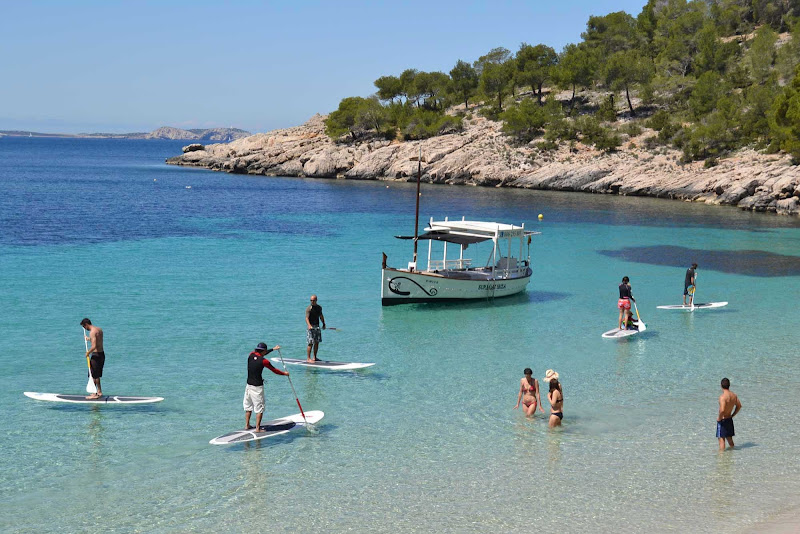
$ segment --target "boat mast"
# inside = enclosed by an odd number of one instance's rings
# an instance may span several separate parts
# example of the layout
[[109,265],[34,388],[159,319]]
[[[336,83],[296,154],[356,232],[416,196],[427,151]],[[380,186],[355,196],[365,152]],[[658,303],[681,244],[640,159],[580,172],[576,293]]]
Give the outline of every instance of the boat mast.
[[414,243],[413,260],[415,268],[416,268],[417,257],[418,237],[419,206],[420,198],[421,164],[422,159],[421,152],[421,144],[419,148],[418,169],[416,193],[415,229],[414,234]]

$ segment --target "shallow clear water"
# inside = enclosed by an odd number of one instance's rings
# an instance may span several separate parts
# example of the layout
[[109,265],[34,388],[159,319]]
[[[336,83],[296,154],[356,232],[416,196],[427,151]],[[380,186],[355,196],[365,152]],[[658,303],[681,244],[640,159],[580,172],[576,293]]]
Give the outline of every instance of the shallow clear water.
[[[236,176],[163,165],[163,158],[179,153],[181,142],[0,139],[0,325],[5,335],[0,339],[0,474],[0,531],[23,532],[102,530],[156,532],[263,529],[271,531],[479,532],[550,528],[571,531],[741,530],[793,504],[799,489],[800,446],[795,411],[800,397],[797,346],[800,228],[798,220],[670,201],[511,190],[423,186],[421,217],[460,217],[521,223],[540,232],[533,244],[534,279],[525,294],[488,302],[380,307],[380,252],[396,267],[410,261],[411,245],[392,236],[413,231],[414,185]],[[318,435],[299,431],[249,446],[212,447],[208,440],[243,425],[241,402],[247,353],[260,341],[282,345],[284,357],[301,357],[305,350],[304,311],[310,293],[317,293],[329,325],[341,330],[325,332],[320,357],[378,363],[370,370],[348,373],[290,370],[304,409],[325,411]],[[22,391],[81,392],[86,379],[79,319],[86,316],[105,329],[107,358],[102,387],[106,393],[165,396],[165,403],[147,407],[86,407],[35,402]],[[529,420],[513,409],[522,368],[531,366],[540,381],[548,367],[560,372],[565,394],[564,427],[551,432],[542,416]],[[736,421],[738,450],[718,455],[714,435],[719,379],[729,377],[745,408]],[[628,274],[648,332],[624,341],[602,340],[600,334],[616,325],[617,283]],[[686,261],[699,262],[698,301],[730,301],[728,308],[687,313],[657,310],[656,305],[680,303]],[[267,373],[267,418],[297,412],[287,379]]]

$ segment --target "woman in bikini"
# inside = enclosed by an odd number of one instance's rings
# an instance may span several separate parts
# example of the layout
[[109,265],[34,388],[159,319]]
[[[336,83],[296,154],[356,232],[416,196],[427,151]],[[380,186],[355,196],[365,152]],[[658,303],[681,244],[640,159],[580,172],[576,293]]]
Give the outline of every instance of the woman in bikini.
[[529,367],[523,370],[524,376],[520,381],[520,385],[517,402],[514,409],[518,409],[521,400],[523,404],[523,410],[526,416],[533,416],[538,405],[540,412],[545,413],[541,405],[538,379],[532,378],[532,371]]
[[558,373],[549,369],[546,374],[545,381],[549,382],[549,388],[548,399],[551,405],[551,410],[549,422],[549,427],[561,426],[563,415],[562,409],[563,405],[563,395],[562,388],[558,380]]

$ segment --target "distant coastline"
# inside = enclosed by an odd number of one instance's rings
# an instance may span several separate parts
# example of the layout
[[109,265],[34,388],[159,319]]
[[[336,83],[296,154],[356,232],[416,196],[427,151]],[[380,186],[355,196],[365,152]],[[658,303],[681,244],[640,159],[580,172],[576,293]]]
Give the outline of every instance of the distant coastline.
[[19,130],[0,130],[0,137],[24,137],[47,138],[86,138],[109,139],[154,139],[187,140],[222,142],[228,142],[253,135],[249,132],[241,129],[235,128],[183,129],[165,126],[149,132],[118,133],[81,133],[77,134],[47,133]]

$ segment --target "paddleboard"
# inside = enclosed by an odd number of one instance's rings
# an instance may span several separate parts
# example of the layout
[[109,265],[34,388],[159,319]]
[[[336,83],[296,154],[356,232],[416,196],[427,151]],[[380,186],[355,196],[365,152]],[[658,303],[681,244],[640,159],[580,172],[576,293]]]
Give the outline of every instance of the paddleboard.
[[84,395],[61,394],[32,392],[24,392],[24,396],[37,400],[55,402],[73,403],[82,404],[144,404],[160,402],[165,399],[161,397],[125,396],[103,396],[96,399],[86,399]]
[[[317,368],[329,370],[353,370],[366,368],[375,365],[375,363],[341,362],[318,360],[313,362],[309,362],[305,359],[300,359],[284,358],[283,361],[288,365],[295,365],[312,368]],[[272,361],[279,363],[281,362],[280,358],[271,358]]]
[[[274,436],[287,433],[292,430],[298,428],[303,428],[305,424],[302,414],[298,413],[290,416],[266,422],[262,422],[260,429],[244,430],[234,431],[212,439],[209,443],[213,445],[225,445],[255,441]],[[315,410],[305,412],[306,419],[310,424],[314,424],[323,418],[324,412]]]
[[691,311],[695,309],[717,308],[726,306],[729,302],[712,302],[710,303],[700,303],[693,306],[689,305],[669,305],[657,306],[658,309],[678,310]]
[[602,334],[602,338],[622,338],[638,334],[645,331],[647,326],[641,320],[638,324],[638,330],[634,329],[622,330],[617,328],[608,331]]

